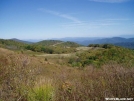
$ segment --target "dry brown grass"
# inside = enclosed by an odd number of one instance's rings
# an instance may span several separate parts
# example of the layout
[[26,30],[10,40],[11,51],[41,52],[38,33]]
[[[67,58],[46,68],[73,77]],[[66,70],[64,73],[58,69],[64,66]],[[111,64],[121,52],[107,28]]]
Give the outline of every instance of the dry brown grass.
[[[108,64],[110,65],[105,65],[101,68],[103,69],[96,69],[93,67],[89,67],[85,69],[87,70],[80,71],[78,75],[77,73],[79,72],[72,72],[66,71],[66,77],[59,77],[57,82],[58,88],[56,94],[56,101],[105,101],[105,98],[134,98],[134,69],[132,68],[125,68],[118,65]],[[75,75],[75,77],[71,76],[74,75]]]
[[26,101],[26,98],[29,88],[31,88],[33,87],[37,76],[40,74],[41,70],[41,69],[38,68],[42,65],[38,59],[21,54],[18,54],[12,51],[8,51],[10,50],[0,48],[0,100],[5,101]]

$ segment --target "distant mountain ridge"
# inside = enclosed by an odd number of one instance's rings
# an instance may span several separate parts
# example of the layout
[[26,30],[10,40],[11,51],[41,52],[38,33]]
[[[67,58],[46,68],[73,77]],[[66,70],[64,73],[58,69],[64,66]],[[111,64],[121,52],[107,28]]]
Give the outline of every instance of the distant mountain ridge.
[[134,38],[125,38],[119,37],[105,38],[98,38],[100,37],[96,38],[98,37],[94,38],[96,37],[92,38],[90,38],[86,37],[88,38],[82,37],[77,37],[73,38],[62,38],[58,40],[66,41],[70,41],[75,42],[82,45],[87,46],[90,44],[114,44],[115,45],[124,47],[134,49]]
[[114,45],[123,47],[127,48],[134,49],[134,42],[122,42],[120,43],[115,43]]
[[122,43],[126,42],[124,43],[130,42],[134,42],[134,38],[127,38],[129,39],[118,37],[115,37],[111,38],[106,38],[93,40],[86,40],[80,43],[84,45],[95,44],[110,44],[121,43],[124,42]]
[[18,42],[29,44],[32,44],[33,42],[21,40],[16,38],[13,38],[8,40],[12,40]]

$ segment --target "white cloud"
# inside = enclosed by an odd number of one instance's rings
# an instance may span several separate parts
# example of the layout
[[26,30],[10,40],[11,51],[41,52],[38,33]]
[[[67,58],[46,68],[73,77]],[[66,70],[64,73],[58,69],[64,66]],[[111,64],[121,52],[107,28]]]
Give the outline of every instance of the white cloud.
[[84,28],[93,29],[106,27],[121,26],[123,23],[124,25],[124,22],[128,21],[131,19],[123,18],[106,18],[108,19],[104,19],[92,21],[87,21],[79,23],[70,22],[62,24],[62,27],[71,28]]
[[103,19],[106,21],[127,21],[131,19],[123,18],[114,19],[110,18],[112,19]]
[[44,12],[57,16],[70,20],[76,23],[81,23],[81,21],[74,17],[69,15],[60,13],[55,11],[45,9],[43,8],[39,8],[41,9],[37,9],[39,10],[43,12]]
[[121,3],[126,2],[131,0],[90,0],[88,1],[100,2],[113,3]]

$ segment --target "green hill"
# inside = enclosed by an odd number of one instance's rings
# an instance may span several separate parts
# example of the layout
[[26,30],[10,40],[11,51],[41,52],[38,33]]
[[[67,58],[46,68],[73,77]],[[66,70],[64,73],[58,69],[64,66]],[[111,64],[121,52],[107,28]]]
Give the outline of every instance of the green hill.
[[28,44],[32,44],[33,42],[26,41],[14,38],[8,40],[13,40],[14,41],[23,43]]
[[74,42],[66,41],[68,42],[63,42],[60,44],[55,45],[57,46],[64,47],[69,47],[67,48],[73,47],[77,47],[82,46]]
[[67,53],[71,53],[76,51],[76,47],[79,47],[80,45],[76,43],[72,42],[65,42],[57,40],[46,40],[32,44],[26,46],[26,49],[38,52],[42,52],[46,53],[55,54]]
[[130,67],[134,66],[134,50],[129,49],[115,46],[106,44],[102,45],[101,45],[95,44],[97,45],[89,45],[93,48],[92,49],[82,53],[77,54],[77,57],[79,58],[74,59],[70,59],[69,62],[72,66],[85,67],[83,66],[89,65],[93,65],[99,67],[97,66],[101,66],[110,62],[115,62],[119,64],[123,64],[125,66]]
[[15,50],[13,49],[17,50],[15,49],[20,49],[24,48],[27,44],[23,43],[24,42],[19,42],[14,40],[10,40],[0,39],[0,46],[6,48]]
[[56,44],[63,42],[64,41],[56,40],[43,40],[45,41],[41,41],[34,44],[40,45],[47,46],[48,46]]

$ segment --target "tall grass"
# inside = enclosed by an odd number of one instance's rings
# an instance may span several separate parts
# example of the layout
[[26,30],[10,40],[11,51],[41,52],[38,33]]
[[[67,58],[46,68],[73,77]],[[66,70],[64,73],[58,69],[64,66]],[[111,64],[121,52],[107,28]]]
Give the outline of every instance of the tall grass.
[[[8,51],[4,49],[2,50],[0,49],[1,54],[0,55],[0,100],[3,101],[26,101],[26,97],[30,88],[32,88],[34,86],[35,78],[37,77],[34,77],[38,74],[38,70],[34,67],[36,66],[31,65],[30,60],[31,59],[26,56],[21,54],[20,55],[16,54],[13,52]],[[3,50],[5,52],[3,55]]]
[[0,76],[0,99],[3,101],[17,101],[17,100],[19,101],[24,100],[27,95],[29,88],[33,87],[34,83],[34,79],[35,77],[33,73],[30,68],[32,67],[24,67],[20,65],[18,65],[13,67],[9,66],[4,66],[0,67],[0,71],[1,70],[4,68],[5,69],[1,72],[3,72]]
[[44,85],[40,87],[33,88],[33,90],[31,90],[28,94],[28,101],[51,101],[52,100],[53,92],[53,87],[49,85]]
[[[57,90],[56,97],[55,101],[105,101],[105,98],[134,98],[134,69],[132,68],[129,69],[127,68],[122,67],[118,65],[109,64],[111,65],[106,65],[104,66],[100,69],[96,69],[92,67],[86,68],[87,69],[82,71],[84,72],[78,75],[77,73],[73,72],[74,75],[76,75],[76,79],[72,80],[71,78],[65,79],[67,80],[71,79],[70,80],[69,82],[61,82],[66,80],[63,80],[63,78],[58,78],[60,79],[58,85],[59,85],[59,89]],[[71,75],[70,73],[69,75]]]
[[35,87],[29,91],[27,99],[29,101],[52,101],[54,96],[54,87],[52,85],[52,80],[46,79],[40,79],[35,85]]
[[[107,64],[98,69],[91,66],[87,67],[83,70],[67,68],[68,67],[61,67],[59,71],[58,70],[54,72],[55,73],[50,72],[49,77],[42,72],[42,76],[35,75],[37,76],[36,78],[34,73],[30,72],[31,68],[26,66],[25,67],[20,65],[15,66],[14,68],[9,66],[1,67],[0,66],[1,73],[0,80],[0,100],[3,101],[104,101],[108,96],[108,98],[112,97],[119,98],[134,98],[134,68],[125,68],[120,65],[116,64]],[[39,69],[44,70],[40,68],[37,68],[36,72]]]

